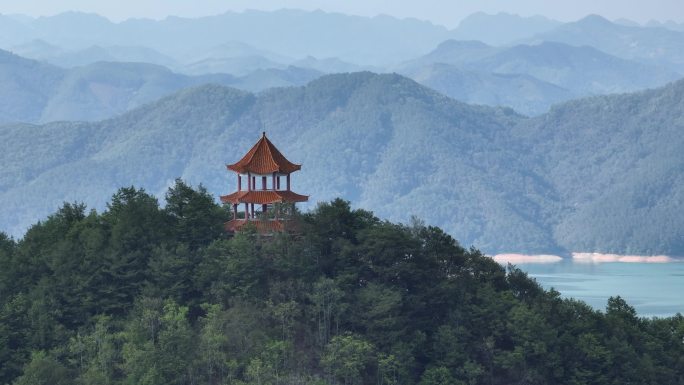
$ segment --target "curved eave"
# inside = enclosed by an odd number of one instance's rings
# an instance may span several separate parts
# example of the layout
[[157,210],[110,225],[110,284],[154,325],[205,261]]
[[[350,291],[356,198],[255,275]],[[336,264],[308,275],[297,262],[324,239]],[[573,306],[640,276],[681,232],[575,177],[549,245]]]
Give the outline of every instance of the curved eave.
[[252,165],[241,165],[239,162],[234,164],[226,165],[227,169],[235,172],[241,174],[246,174],[248,173],[264,175],[269,175],[273,173],[288,174],[297,171],[301,170],[301,164],[291,164],[286,167],[268,167]]
[[308,196],[295,193],[291,191],[275,191],[271,190],[269,191],[240,191],[227,195],[221,196],[220,198],[223,203],[229,203],[234,204],[247,203],[264,204],[288,202],[293,203],[308,201]]

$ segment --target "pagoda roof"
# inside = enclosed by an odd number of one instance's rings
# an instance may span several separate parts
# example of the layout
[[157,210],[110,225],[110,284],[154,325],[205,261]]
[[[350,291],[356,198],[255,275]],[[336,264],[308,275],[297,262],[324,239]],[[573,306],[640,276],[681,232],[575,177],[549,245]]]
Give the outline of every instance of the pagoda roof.
[[274,172],[288,174],[301,169],[301,165],[293,163],[286,159],[278,149],[269,140],[264,132],[258,142],[249,150],[245,156],[237,162],[233,164],[227,165],[227,169],[243,174],[247,173],[262,174],[270,174]]
[[264,204],[282,202],[304,202],[308,201],[308,196],[299,194],[289,191],[265,190],[267,191],[238,191],[228,195],[221,196],[220,198],[223,203],[230,203],[234,204],[243,203],[247,203]]

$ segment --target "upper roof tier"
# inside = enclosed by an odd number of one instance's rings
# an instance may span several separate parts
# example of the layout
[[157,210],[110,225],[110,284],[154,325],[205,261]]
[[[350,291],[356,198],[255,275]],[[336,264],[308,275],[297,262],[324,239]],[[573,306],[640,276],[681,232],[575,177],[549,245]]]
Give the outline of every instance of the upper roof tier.
[[274,172],[288,174],[301,169],[301,165],[292,163],[284,157],[281,153],[268,139],[264,131],[259,141],[248,151],[248,153],[236,163],[227,166],[228,169],[242,174],[248,173],[261,174],[270,174]]

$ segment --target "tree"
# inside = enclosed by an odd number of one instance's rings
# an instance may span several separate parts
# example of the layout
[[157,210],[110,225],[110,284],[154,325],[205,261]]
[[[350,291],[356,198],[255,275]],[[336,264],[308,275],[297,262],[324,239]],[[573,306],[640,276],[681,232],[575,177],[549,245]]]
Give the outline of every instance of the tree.
[[460,381],[455,380],[448,369],[442,366],[427,369],[423,374],[418,385],[459,385],[464,384]]
[[313,289],[309,297],[313,304],[313,307],[317,322],[317,341],[320,347],[324,347],[330,339],[331,335],[335,334],[339,331],[340,314],[344,307],[342,300],[344,293],[337,285],[335,281],[331,279],[323,277],[314,284]]
[[331,376],[346,385],[353,385],[359,383],[363,383],[364,376],[372,360],[374,348],[370,343],[359,337],[350,334],[334,336],[327,346],[321,359],[321,363]]
[[221,207],[214,203],[214,199],[201,184],[196,190],[180,179],[176,179],[174,186],[170,187],[166,194],[166,206],[164,210],[171,218],[171,226],[176,240],[187,244],[191,251],[207,245],[214,240],[222,236],[224,232],[223,224],[227,219],[227,214]]
[[24,368],[23,373],[14,383],[14,385],[72,385],[72,375],[70,371],[55,359],[43,351],[37,351],[32,354],[30,362]]

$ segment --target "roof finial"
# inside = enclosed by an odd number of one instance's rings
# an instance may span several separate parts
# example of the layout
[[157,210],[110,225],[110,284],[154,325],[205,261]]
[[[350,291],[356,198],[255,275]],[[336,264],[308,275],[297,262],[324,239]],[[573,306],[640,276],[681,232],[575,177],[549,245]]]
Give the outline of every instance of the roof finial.
[[264,139],[266,134],[264,130],[262,133],[262,136]]

